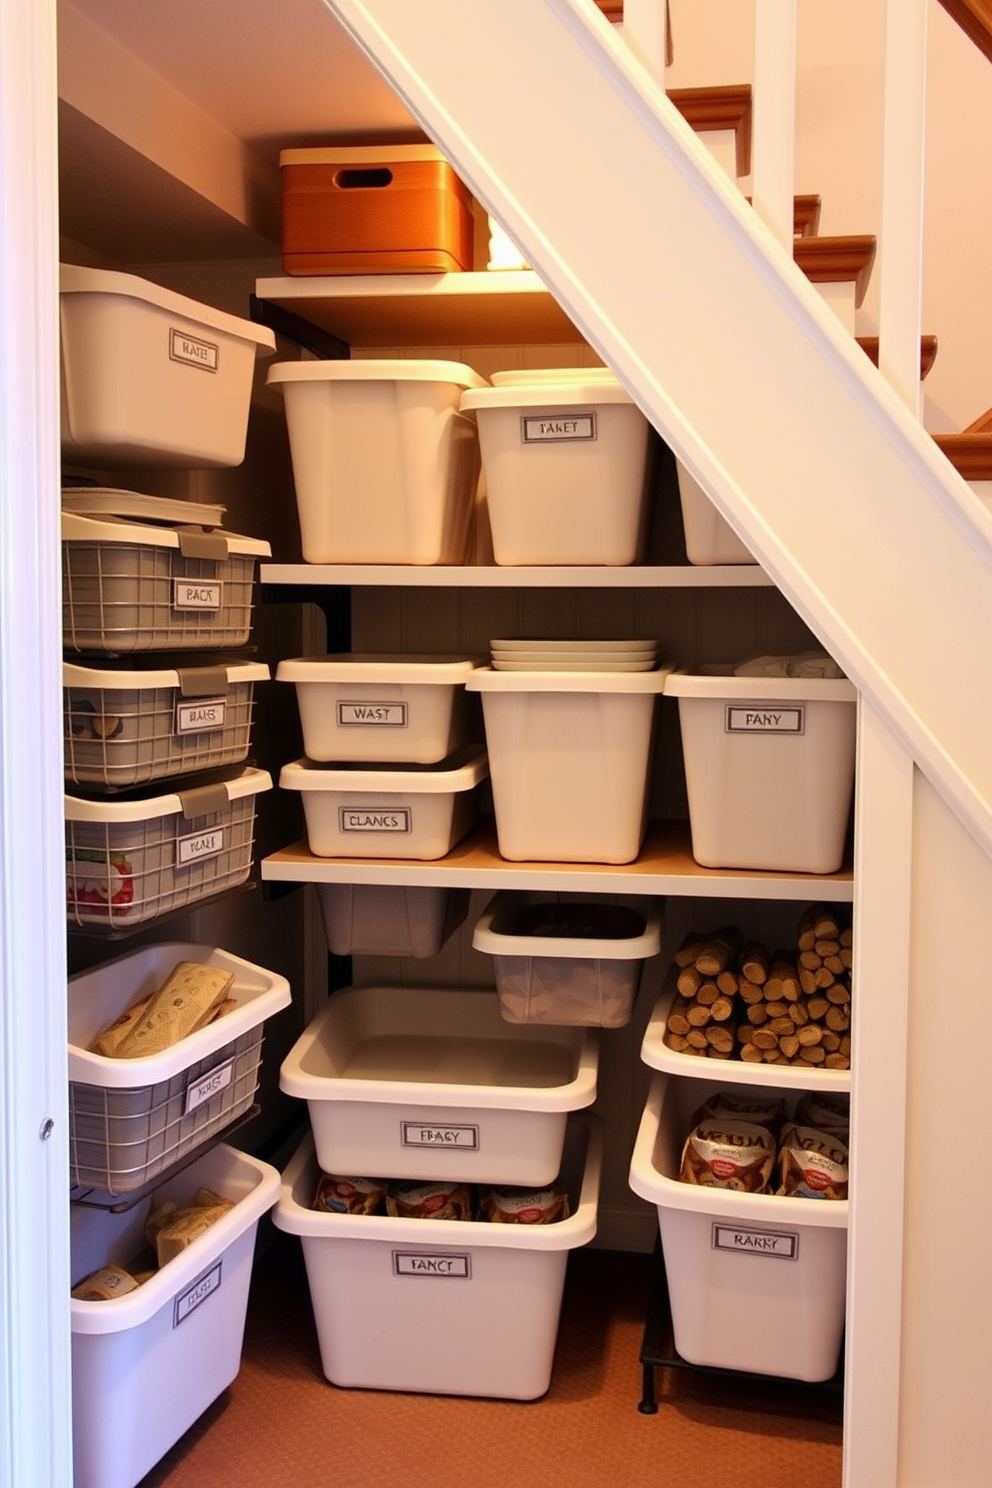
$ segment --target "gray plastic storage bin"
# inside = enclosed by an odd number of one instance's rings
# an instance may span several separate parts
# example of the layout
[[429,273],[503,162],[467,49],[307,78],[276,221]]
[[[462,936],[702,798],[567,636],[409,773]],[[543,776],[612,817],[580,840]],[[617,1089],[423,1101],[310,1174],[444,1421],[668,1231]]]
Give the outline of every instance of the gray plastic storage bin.
[[450,936],[466,920],[470,891],[431,886],[367,884],[317,884],[329,949],[336,955],[393,955],[423,958],[436,955]]

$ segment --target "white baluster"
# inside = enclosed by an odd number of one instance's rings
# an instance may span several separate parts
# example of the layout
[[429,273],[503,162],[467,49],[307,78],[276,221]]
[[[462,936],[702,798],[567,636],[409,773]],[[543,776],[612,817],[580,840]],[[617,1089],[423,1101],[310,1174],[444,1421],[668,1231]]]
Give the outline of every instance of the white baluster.
[[667,13],[667,0],[625,0],[622,27],[622,33],[624,41],[661,86],[664,86],[666,59]]
[[879,367],[897,393],[917,416],[920,411],[920,362],[926,90],[927,0],[888,0],[886,7],[886,32],[882,210],[878,266],[880,293],[879,326]]
[[752,151],[752,203],[760,217],[791,254],[794,226],[796,27],[796,0],[755,0],[755,52]]

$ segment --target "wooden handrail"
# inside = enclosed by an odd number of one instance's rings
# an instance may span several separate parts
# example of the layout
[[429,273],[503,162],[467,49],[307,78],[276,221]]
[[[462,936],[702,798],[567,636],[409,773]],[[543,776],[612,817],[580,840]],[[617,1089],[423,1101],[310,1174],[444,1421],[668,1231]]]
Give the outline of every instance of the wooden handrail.
[[939,0],[943,8],[961,28],[988,61],[992,61],[992,0]]

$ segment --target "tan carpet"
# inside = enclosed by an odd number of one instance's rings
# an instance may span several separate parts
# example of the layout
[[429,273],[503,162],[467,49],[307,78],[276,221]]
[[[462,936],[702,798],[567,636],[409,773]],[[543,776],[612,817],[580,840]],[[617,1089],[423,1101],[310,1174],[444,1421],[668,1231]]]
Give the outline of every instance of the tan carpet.
[[674,1369],[656,1372],[660,1410],[653,1417],[637,1411],[641,1390],[640,1345],[650,1283],[650,1257],[580,1250],[571,1255],[551,1389],[541,1401],[526,1403],[337,1389],[321,1373],[305,1275],[296,1239],[280,1235],[256,1264],[241,1373],[236,1381],[142,1483],[141,1488],[399,1488],[726,1488],[839,1488],[841,1480],[839,1405],[780,1386],[748,1385],[745,1393],[700,1373]]

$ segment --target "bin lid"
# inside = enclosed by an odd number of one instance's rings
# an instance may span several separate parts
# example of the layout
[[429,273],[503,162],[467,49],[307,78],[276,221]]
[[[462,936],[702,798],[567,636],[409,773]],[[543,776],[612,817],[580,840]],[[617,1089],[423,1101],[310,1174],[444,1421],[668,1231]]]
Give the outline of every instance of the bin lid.
[[[62,541],[101,544],[117,543],[181,549],[183,533],[203,533],[199,524],[191,523],[166,526],[157,523],[119,520],[98,514],[85,516],[63,510],[61,528]],[[209,534],[215,542],[226,546],[226,555],[269,557],[272,549],[269,542],[222,530]],[[226,556],[218,551],[217,558]]]
[[527,408],[540,408],[550,412],[559,408],[587,407],[591,405],[626,405],[636,407],[630,394],[617,379],[599,380],[594,378],[581,381],[571,380],[554,384],[546,382],[535,382],[525,385],[480,386],[469,389],[462,396],[461,405],[462,411]]
[[672,670],[673,663],[661,663],[654,671],[553,671],[549,670],[513,671],[480,668],[470,673],[465,682],[467,691],[510,693],[549,693],[553,692],[659,694],[666,690],[666,680]]
[[357,763],[325,765],[303,758],[282,767],[279,780],[280,788],[306,791],[360,791],[385,793],[436,794],[469,790],[489,775],[487,753],[481,745],[467,745],[436,765]]
[[214,665],[198,664],[191,653],[189,666],[148,669],[121,669],[94,666],[65,661],[63,665],[63,687],[70,688],[121,690],[138,690],[179,687],[185,678],[201,676],[208,681],[215,677],[217,686],[268,680],[270,674],[267,664],[256,662],[233,662]]
[[196,524],[206,527],[221,527],[225,510],[225,506],[150,495],[122,489],[105,487],[62,487],[61,504],[63,511],[84,515],[114,516],[173,525]]
[[462,682],[471,671],[486,663],[481,657],[356,653],[338,653],[315,657],[283,659],[277,666],[276,680],[315,683],[391,683],[454,684]]
[[118,271],[89,268],[77,265],[60,264],[60,294],[95,293],[137,299],[196,324],[207,326],[231,337],[252,342],[260,355],[273,355],[276,346],[274,332],[267,328],[196,301],[138,276]]
[[280,151],[279,166],[332,164],[336,165],[381,164],[427,161],[447,161],[438,146],[426,143],[349,146],[332,146],[289,148]]
[[444,360],[400,359],[362,359],[276,362],[268,370],[266,381],[270,384],[306,381],[345,381],[354,382],[413,381],[446,383],[465,389],[488,389],[487,381],[466,364]]
[[673,671],[665,681],[665,695],[683,698],[770,701],[815,701],[855,703],[858,691],[848,679],[735,676],[731,675],[695,674]]

